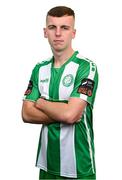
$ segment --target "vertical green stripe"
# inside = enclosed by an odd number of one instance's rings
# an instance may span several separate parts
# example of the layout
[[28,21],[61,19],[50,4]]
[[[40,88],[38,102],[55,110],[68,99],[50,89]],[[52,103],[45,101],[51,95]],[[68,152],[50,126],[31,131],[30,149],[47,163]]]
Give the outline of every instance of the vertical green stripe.
[[59,98],[59,91],[60,81],[62,76],[63,70],[64,72],[64,67],[58,68],[56,68],[52,67],[51,72],[51,77],[49,89],[49,94],[50,100],[55,101],[60,101]]
[[57,172],[55,171],[59,172],[59,176],[60,174],[60,140],[59,142],[60,138],[60,124],[58,123],[54,123],[56,124],[52,124],[48,125],[48,140],[47,155],[47,168],[49,171],[50,172]]
[[[55,123],[48,125],[48,138],[47,155],[47,168],[49,172],[54,172],[59,173],[59,174],[56,175],[60,175],[60,127],[60,123]],[[59,88],[58,89],[59,85],[60,78],[59,73],[60,75],[60,69],[52,67],[51,72],[51,77],[49,89],[49,94],[50,100],[54,101],[59,100],[59,92],[58,94]]]

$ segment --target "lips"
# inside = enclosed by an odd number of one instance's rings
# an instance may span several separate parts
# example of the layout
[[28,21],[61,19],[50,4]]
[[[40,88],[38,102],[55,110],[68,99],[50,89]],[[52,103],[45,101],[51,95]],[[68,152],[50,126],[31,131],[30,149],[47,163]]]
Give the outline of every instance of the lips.
[[62,40],[55,40],[53,41],[59,43],[57,42],[61,43],[59,42],[65,42]]

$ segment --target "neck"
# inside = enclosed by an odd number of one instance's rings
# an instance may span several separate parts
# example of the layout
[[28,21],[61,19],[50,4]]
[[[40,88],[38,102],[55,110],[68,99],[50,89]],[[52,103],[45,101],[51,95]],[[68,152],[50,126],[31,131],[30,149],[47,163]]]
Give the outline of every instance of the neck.
[[62,51],[56,52],[58,51],[53,51],[54,59],[54,67],[60,68],[58,67],[60,67],[67,61],[68,61],[69,58],[73,55],[74,51],[72,48],[70,50]]

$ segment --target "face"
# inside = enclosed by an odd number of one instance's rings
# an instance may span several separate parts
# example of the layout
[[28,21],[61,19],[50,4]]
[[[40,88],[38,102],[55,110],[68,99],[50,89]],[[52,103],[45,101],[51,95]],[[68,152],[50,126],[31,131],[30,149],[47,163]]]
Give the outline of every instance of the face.
[[66,49],[71,49],[71,44],[72,40],[75,36],[76,30],[74,28],[74,20],[73,16],[69,16],[57,17],[48,16],[47,19],[46,24],[46,28],[44,28],[44,37],[47,38],[48,38],[49,43],[52,49],[53,50],[58,51],[62,51]]

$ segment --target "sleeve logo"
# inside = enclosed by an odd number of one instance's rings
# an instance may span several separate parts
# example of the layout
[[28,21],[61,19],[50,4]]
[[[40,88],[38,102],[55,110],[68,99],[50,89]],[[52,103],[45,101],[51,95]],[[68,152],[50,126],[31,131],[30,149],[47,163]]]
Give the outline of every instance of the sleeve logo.
[[24,95],[29,95],[32,91],[33,85],[33,81],[30,80],[28,85],[27,90],[26,90]]
[[90,79],[85,78],[85,79],[82,80],[80,85],[78,89],[78,93],[84,94],[90,97],[91,95],[92,97],[92,94],[94,86],[94,81]]

